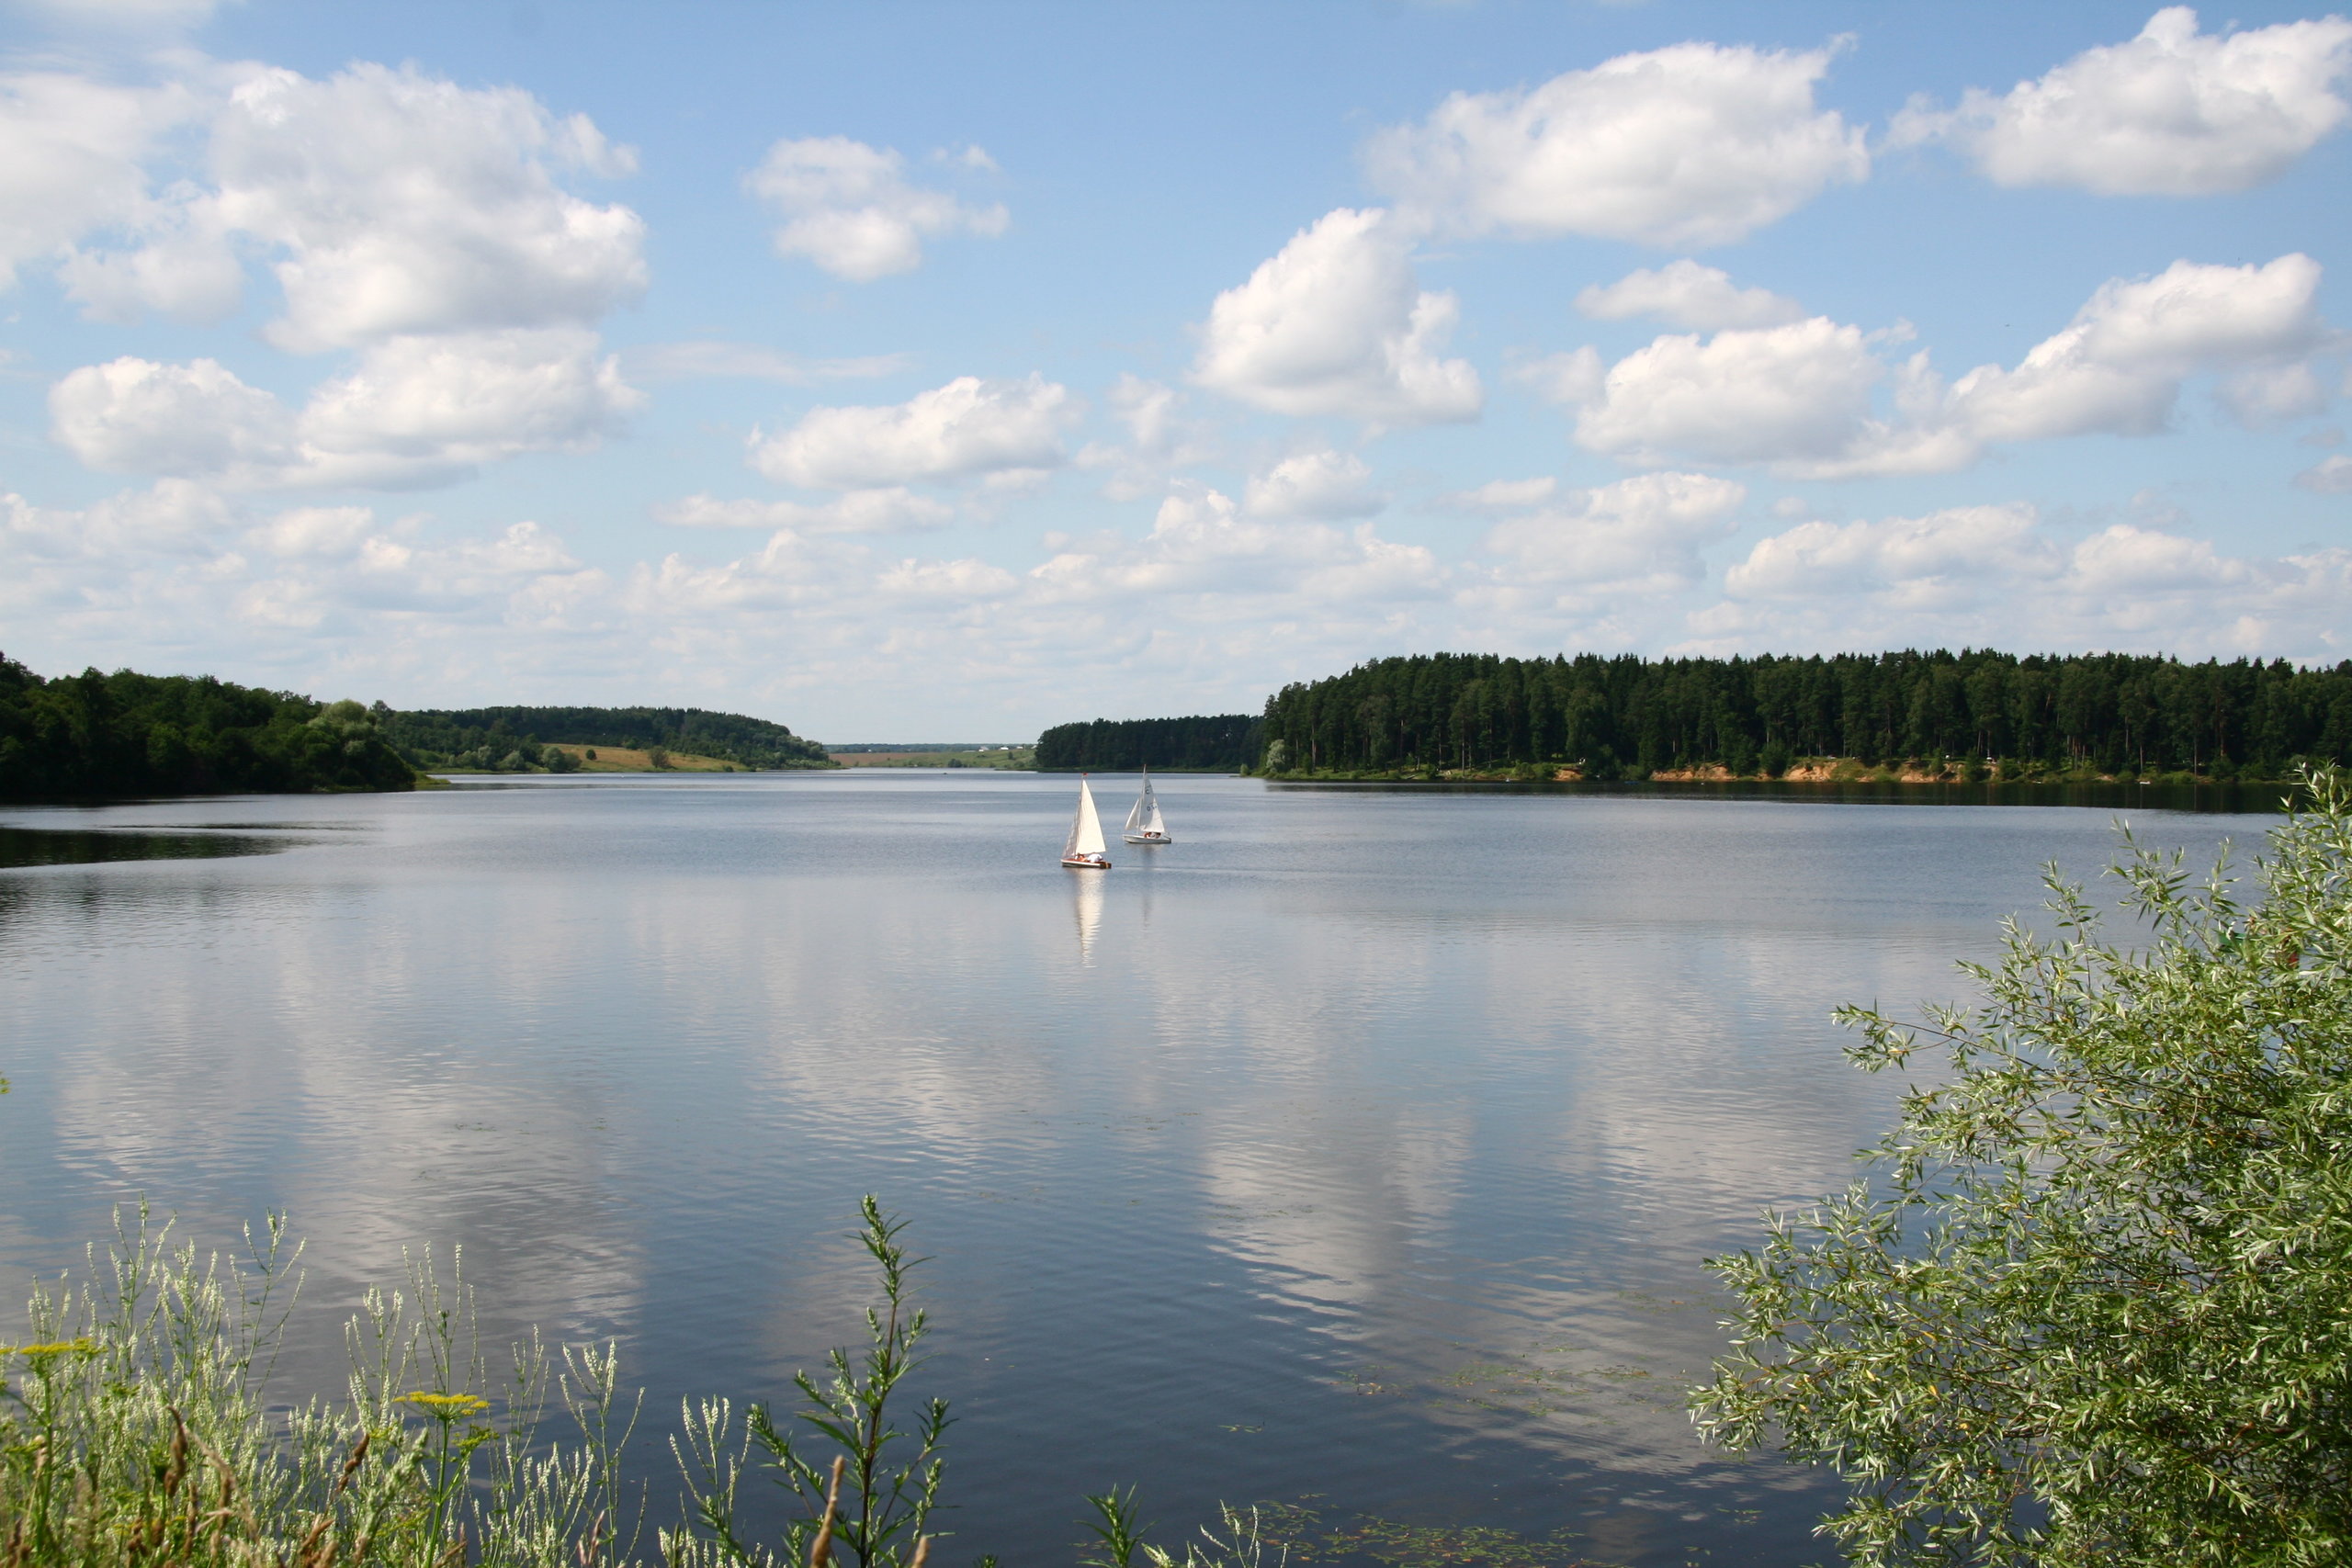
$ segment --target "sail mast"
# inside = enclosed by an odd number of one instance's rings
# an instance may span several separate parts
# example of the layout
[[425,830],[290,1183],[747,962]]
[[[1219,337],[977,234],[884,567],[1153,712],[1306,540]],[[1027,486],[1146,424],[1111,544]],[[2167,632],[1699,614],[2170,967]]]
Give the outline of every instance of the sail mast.
[[1148,818],[1156,811],[1147,765],[1145,769],[1142,791],[1132,807],[1124,825],[1123,831],[1130,834],[1140,830]]

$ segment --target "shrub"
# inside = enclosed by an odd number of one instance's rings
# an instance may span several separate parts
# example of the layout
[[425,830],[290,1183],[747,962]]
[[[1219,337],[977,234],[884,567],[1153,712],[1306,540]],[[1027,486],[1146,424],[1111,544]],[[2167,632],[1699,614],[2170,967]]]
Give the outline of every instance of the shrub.
[[2352,793],[2339,773],[2319,772],[2256,866],[2263,897],[2242,905],[2224,862],[2203,882],[2130,840],[2116,870],[2149,930],[2143,948],[2110,945],[2079,887],[2048,874],[2056,935],[2038,938],[2010,922],[1997,965],[1962,964],[1984,993],[1974,1009],[1939,1007],[1908,1027],[1866,1008],[1841,1010],[1862,1038],[1849,1053],[1865,1069],[1899,1066],[1932,1044],[1950,1067],[1940,1085],[1907,1093],[1899,1126],[1869,1152],[1882,1175],[1804,1214],[1774,1216],[1763,1247],[1714,1263],[1739,1302],[1731,1352],[1694,1400],[1702,1430],[1739,1449],[1770,1444],[1849,1477],[1851,1501],[1825,1525],[1860,1564],[2340,1564],[2352,1551]]

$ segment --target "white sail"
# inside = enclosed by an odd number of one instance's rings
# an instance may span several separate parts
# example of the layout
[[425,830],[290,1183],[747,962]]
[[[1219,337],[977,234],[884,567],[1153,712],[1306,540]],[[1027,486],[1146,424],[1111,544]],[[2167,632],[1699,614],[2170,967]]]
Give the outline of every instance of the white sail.
[[1079,802],[1063,854],[1065,859],[1082,854],[1101,855],[1107,847],[1088,783],[1082,776]]
[[1159,826],[1159,811],[1147,768],[1145,772],[1141,792],[1127,816],[1123,831],[1131,834],[1149,829],[1156,830]]
[[1123,831],[1128,843],[1163,843],[1171,841],[1167,833],[1147,766],[1144,774],[1141,791],[1128,815]]

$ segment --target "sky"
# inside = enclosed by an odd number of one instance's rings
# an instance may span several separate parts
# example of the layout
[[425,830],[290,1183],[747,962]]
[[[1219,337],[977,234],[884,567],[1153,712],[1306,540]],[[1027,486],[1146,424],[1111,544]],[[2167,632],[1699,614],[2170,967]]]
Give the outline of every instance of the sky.
[[1586,3],[812,4],[13,0],[0,7],[0,651],[46,674],[124,666],[411,706],[649,703],[745,711],[825,740],[1013,740],[1069,719],[1255,710],[1278,687],[1405,652],[1800,653],[1935,646],[2351,659],[2352,21],[2293,6]]

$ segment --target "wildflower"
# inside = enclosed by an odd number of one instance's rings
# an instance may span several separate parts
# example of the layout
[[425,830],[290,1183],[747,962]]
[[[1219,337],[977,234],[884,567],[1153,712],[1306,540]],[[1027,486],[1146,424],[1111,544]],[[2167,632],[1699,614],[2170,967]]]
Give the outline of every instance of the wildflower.
[[491,1408],[489,1400],[472,1394],[413,1393],[397,1397],[398,1401],[415,1404],[435,1418],[449,1420],[486,1412]]

